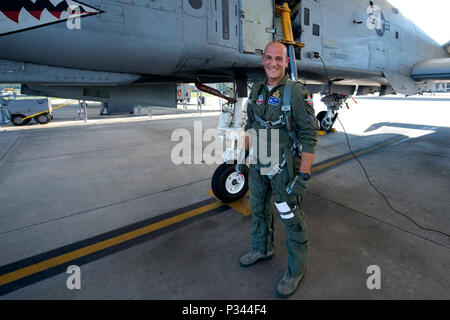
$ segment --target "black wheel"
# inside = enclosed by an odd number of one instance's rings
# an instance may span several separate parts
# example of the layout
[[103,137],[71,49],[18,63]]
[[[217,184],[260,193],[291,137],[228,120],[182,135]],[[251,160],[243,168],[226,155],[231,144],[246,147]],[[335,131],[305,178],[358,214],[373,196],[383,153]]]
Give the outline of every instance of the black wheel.
[[327,111],[322,111],[318,113],[316,118],[317,118],[320,128],[320,130],[322,130],[326,132],[331,132],[335,121],[337,116],[337,112],[336,114],[330,122],[329,119],[326,119]]
[[25,115],[19,114],[15,114],[17,115],[12,115],[11,120],[12,124],[18,126],[20,126],[28,124],[31,120],[31,118],[25,119],[24,121]]
[[34,117],[35,120],[40,124],[45,124],[49,122],[50,121],[50,117],[49,114],[45,113],[43,114],[41,114]]
[[236,201],[240,199],[245,195],[248,190],[248,167],[244,166],[243,174],[238,174],[235,170],[235,165],[231,164],[223,163],[216,169],[214,173],[212,178],[211,183],[212,190],[215,196],[220,200],[225,203]]

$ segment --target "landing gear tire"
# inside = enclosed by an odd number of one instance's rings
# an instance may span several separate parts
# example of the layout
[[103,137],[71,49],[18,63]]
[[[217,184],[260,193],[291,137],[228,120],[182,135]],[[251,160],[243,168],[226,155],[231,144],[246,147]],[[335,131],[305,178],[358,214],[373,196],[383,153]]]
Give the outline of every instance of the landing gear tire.
[[319,123],[320,129],[328,133],[332,131],[334,123],[337,117],[337,112],[336,114],[331,121],[328,119],[326,119],[327,111],[322,111],[318,113],[316,117]]
[[13,115],[11,118],[11,123],[16,126],[22,126],[28,124],[31,120],[31,118],[25,119],[24,121],[25,116],[20,114],[16,115]]
[[248,167],[245,165],[243,174],[240,174],[235,171],[235,164],[231,164],[223,163],[216,169],[214,173],[212,178],[211,183],[212,190],[215,196],[220,200],[225,203],[236,201],[240,199],[247,193],[248,189]]
[[47,114],[41,114],[34,117],[34,119],[40,124],[44,124],[48,123],[51,119],[49,115]]

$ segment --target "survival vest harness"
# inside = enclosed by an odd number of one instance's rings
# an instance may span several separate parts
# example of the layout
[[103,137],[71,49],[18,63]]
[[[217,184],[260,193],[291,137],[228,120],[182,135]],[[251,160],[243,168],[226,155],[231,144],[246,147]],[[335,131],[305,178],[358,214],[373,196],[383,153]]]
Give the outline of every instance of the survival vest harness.
[[[258,115],[254,113],[255,120],[262,126],[267,130],[284,128],[285,127],[292,142],[290,149],[289,147],[292,157],[296,154],[301,155],[301,147],[300,143],[297,138],[295,132],[297,132],[297,126],[293,118],[291,105],[291,101],[292,89],[296,82],[290,79],[288,79],[285,85],[284,90],[283,97],[283,101],[281,109],[283,113],[282,114],[277,121],[266,121]],[[270,179],[274,178],[276,175],[282,172],[286,164],[286,156],[283,152],[283,160],[280,164],[275,164],[267,175]],[[257,91],[257,96],[262,88],[262,85]]]

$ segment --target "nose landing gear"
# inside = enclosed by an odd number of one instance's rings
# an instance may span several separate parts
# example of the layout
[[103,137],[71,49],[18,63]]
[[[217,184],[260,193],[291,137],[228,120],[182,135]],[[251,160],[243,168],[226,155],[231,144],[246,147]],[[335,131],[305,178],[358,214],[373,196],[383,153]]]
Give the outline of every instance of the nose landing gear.
[[196,87],[200,90],[227,100],[222,107],[222,113],[219,119],[219,124],[218,128],[221,133],[221,138],[226,141],[227,148],[223,155],[223,162],[215,171],[211,180],[211,186],[214,196],[223,202],[228,203],[236,201],[242,198],[248,192],[248,167],[244,165],[240,173],[236,172],[236,164],[238,157],[237,142],[243,131],[246,121],[246,112],[245,107],[247,98],[247,79],[237,75],[235,78],[235,89],[236,98],[226,96],[216,89],[209,87],[199,82],[196,83]]
[[331,93],[333,94],[328,94],[324,96],[321,100],[327,107],[327,111],[322,111],[317,114],[317,119],[319,123],[320,129],[321,130],[327,133],[333,132],[333,126],[338,116],[338,110],[343,107],[344,103],[349,109],[347,101],[348,96],[344,94]]
[[233,202],[239,200],[245,195],[248,190],[248,166],[243,166],[243,173],[237,173],[235,169],[236,164],[231,164],[223,163],[216,169],[214,173],[212,178],[211,183],[212,190],[215,196],[220,200],[225,203]]
[[317,114],[317,119],[319,123],[320,130],[321,130],[327,133],[332,132],[333,126],[338,114],[335,110],[330,110],[326,111],[322,111]]

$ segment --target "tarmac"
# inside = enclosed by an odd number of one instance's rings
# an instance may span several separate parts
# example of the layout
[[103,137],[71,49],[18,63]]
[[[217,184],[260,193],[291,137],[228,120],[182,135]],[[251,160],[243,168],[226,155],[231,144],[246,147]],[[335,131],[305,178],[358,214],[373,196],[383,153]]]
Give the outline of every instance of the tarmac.
[[[146,115],[98,116],[99,107],[92,103],[88,108],[88,121],[77,120],[76,104],[55,111],[53,121],[45,125],[33,124],[17,128],[10,124],[0,127],[0,299],[41,299],[254,300],[276,300],[275,289],[287,266],[284,227],[275,213],[275,253],[274,258],[245,269],[239,266],[239,257],[250,249],[251,216],[246,197],[238,203],[226,205],[211,196],[211,178],[218,164],[174,164],[171,157],[173,148],[180,142],[173,139],[174,130],[182,128],[194,133],[194,122],[205,130],[218,127],[218,103],[213,102],[199,114],[193,104],[186,111],[179,109],[155,108],[151,119]],[[342,109],[334,133],[319,137],[312,176],[303,201],[309,233],[309,252],[306,277],[290,300],[321,299],[446,299],[450,299],[450,136],[449,119],[450,95],[435,97],[412,97],[356,98],[356,103],[349,101],[350,110]],[[79,288],[75,285],[69,266],[79,266]],[[364,169],[351,155],[341,123],[345,128],[351,147]],[[324,109],[319,97],[315,96],[316,113]],[[193,155],[209,143],[204,141],[202,146],[193,146]]]

